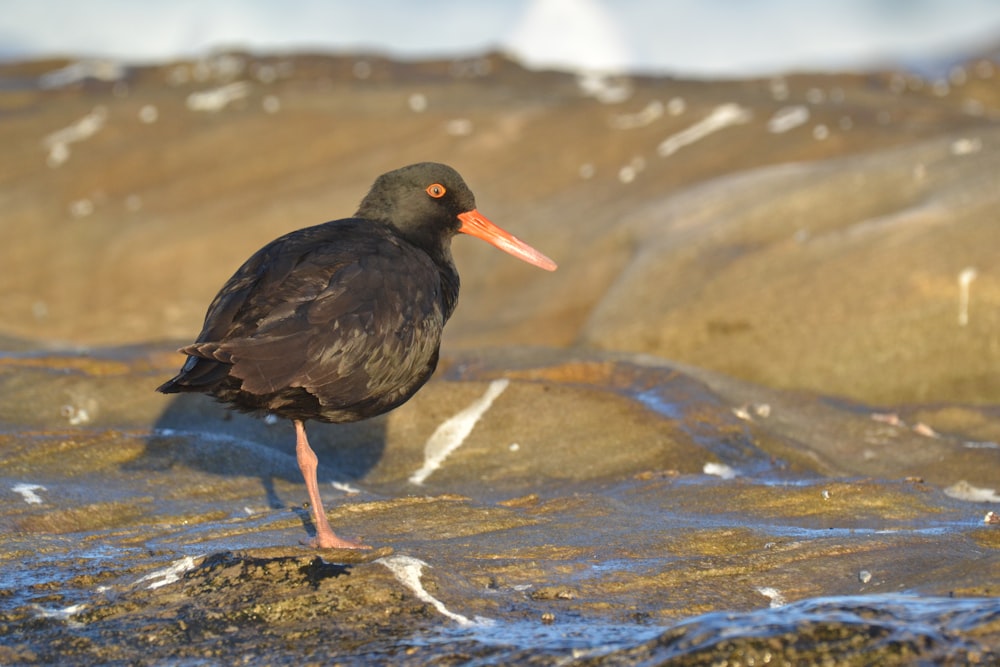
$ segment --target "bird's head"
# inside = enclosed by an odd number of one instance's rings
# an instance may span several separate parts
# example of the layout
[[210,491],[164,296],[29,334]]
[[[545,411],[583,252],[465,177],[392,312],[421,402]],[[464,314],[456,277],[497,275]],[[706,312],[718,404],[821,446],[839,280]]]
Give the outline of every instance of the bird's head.
[[363,218],[384,221],[395,227],[404,238],[419,246],[429,250],[448,245],[455,234],[464,233],[477,237],[526,262],[549,271],[557,269],[556,263],[530,246],[494,224],[477,210],[474,196],[458,172],[444,164],[426,162],[415,164],[386,173],[378,178],[362,202],[356,215]]

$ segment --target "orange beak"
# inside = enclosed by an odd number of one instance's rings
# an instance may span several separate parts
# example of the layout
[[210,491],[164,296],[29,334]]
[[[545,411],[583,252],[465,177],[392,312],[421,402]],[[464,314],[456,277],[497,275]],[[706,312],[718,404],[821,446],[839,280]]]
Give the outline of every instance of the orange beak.
[[458,231],[477,237],[506,252],[528,263],[549,271],[553,271],[558,267],[554,261],[493,223],[474,209],[457,215],[462,224]]

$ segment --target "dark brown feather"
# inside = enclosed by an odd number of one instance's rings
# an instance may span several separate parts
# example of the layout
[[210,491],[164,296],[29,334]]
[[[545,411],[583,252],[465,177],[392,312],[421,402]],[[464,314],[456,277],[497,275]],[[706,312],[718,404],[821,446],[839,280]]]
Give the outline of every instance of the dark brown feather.
[[[205,391],[243,411],[270,411],[282,417],[340,422],[356,420],[391,409],[408,399],[430,376],[437,362],[441,331],[457,294],[457,273],[442,279],[442,269],[424,252],[401,239],[383,223],[348,218],[293,232],[265,246],[247,261],[224,286],[210,306],[198,341],[180,350],[191,356],[179,375],[159,388],[163,392]],[[455,292],[445,296],[446,287]]]

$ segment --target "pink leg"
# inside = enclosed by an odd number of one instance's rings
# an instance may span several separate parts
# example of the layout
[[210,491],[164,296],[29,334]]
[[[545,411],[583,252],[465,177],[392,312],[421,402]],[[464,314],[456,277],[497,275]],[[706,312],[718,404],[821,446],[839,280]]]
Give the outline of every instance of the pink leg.
[[369,546],[343,539],[335,535],[329,523],[323,507],[318,487],[317,476],[318,459],[308,443],[304,423],[300,420],[294,420],[296,432],[296,455],[307,489],[310,501],[313,519],[316,529],[316,536],[311,545],[320,548],[336,548],[369,549]]

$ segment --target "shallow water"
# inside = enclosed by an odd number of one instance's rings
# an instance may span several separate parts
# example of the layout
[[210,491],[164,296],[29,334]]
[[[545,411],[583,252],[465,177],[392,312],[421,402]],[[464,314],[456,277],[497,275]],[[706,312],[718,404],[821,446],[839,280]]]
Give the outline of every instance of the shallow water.
[[771,609],[742,613],[715,612],[698,616],[668,627],[652,627],[647,624],[610,624],[572,620],[549,625],[527,622],[480,621],[471,627],[449,628],[411,639],[407,645],[455,650],[454,645],[485,654],[462,664],[470,665],[504,665],[516,660],[544,655],[572,660],[572,664],[691,664],[725,657],[737,664],[766,664],[782,659],[805,664],[831,660],[839,664],[859,659],[865,664],[893,664],[897,661],[919,660],[928,664],[936,660],[988,664],[998,654],[977,640],[961,638],[994,625],[1000,617],[1000,601],[996,598],[955,599],[899,595],[820,597]]
[[[670,367],[617,358],[532,360],[532,355],[503,361],[510,382],[445,455],[432,442],[439,425],[495,388],[492,362],[458,363],[389,418],[355,428],[311,427],[330,517],[338,531],[378,547],[373,552],[320,554],[298,544],[312,529],[294,459],[290,426],[234,415],[201,398],[165,402],[151,393],[129,396],[129,414],[104,409],[156,375],[148,354],[134,351],[95,358],[86,371],[66,375],[59,360],[9,361],[0,380],[45,398],[16,415],[8,407],[0,444],[4,459],[0,546],[0,662],[7,664],[132,662],[153,655],[172,664],[235,664],[249,655],[277,664],[389,661],[400,664],[698,664],[726,659],[747,664],[780,657],[794,664],[876,659],[883,664],[985,662],[996,658],[1000,540],[996,528],[982,523],[984,508],[917,479],[824,475],[782,458],[791,447],[827,455],[831,432],[864,434],[872,422],[856,410],[811,403],[812,440],[782,436],[787,398],[758,389],[708,384]],[[67,379],[93,410],[89,423],[44,428],[44,411],[63,402]],[[731,406],[767,399],[772,416],[740,419]],[[515,418],[530,405],[542,416],[529,422]],[[431,471],[419,485],[411,480],[420,469]],[[27,483],[37,498],[13,489]],[[118,374],[101,372],[113,358]]]
[[612,624],[595,621],[569,619],[550,624],[529,621],[499,622],[491,620],[480,621],[471,627],[457,627],[441,629],[411,638],[404,644],[454,652],[456,646],[466,647],[471,652],[480,652],[487,655],[468,661],[467,665],[493,665],[506,664],[514,657],[530,651],[535,656],[543,655],[578,658],[597,657],[646,642],[662,634],[666,628],[651,626],[644,624]]

